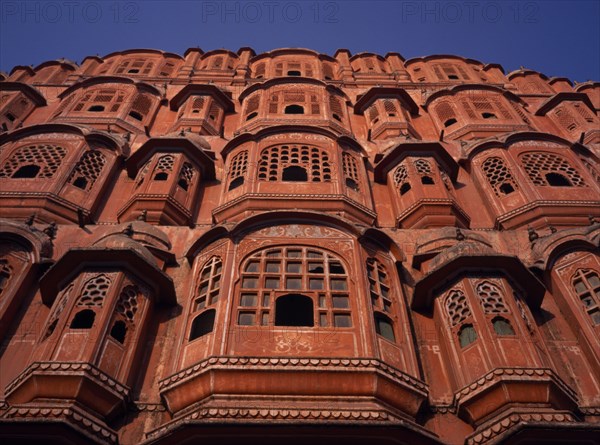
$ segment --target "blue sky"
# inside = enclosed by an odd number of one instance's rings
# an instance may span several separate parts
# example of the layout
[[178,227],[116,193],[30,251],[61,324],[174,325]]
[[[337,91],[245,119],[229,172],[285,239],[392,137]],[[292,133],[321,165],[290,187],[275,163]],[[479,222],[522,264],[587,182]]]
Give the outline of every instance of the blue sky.
[[33,1],[0,0],[0,69],[8,72],[16,65],[33,65],[63,57],[79,62],[87,55],[103,55],[127,48],[155,48],[182,54],[188,47],[199,47],[206,51],[221,48],[237,51],[240,47],[249,46],[260,52],[281,47],[306,47],[331,55],[339,48],[347,48],[353,53],[364,51],[379,53],[398,52],[406,58],[435,54],[456,54],[490,63],[499,63],[509,72],[522,66],[539,71],[549,76],[564,76],[576,81],[600,80],[600,0],[542,1],[509,0],[487,1],[468,0],[462,1],[281,1],[277,0],[253,1],[81,1],[77,0]]

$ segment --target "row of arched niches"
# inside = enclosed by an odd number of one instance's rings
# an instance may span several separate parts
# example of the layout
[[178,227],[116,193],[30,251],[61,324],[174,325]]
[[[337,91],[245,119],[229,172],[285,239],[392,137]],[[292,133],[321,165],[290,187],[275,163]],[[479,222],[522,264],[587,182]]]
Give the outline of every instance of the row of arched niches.
[[85,60],[80,67],[63,61],[31,69],[18,67],[0,84],[5,130],[0,137],[0,331],[3,341],[0,381],[0,436],[12,439],[38,434],[43,441],[58,431],[64,443],[183,444],[215,437],[235,443],[241,431],[278,438],[273,425],[282,425],[282,437],[292,444],[322,435],[322,426],[352,442],[449,444],[522,443],[544,436],[561,443],[594,443],[600,431],[600,178],[597,82],[577,85],[522,69],[505,77],[501,67],[446,55],[405,61],[395,53],[384,57],[339,51],[334,58],[303,50],[279,50],[257,56],[244,48],[238,52],[189,50],[184,57],[153,51],[131,51]]

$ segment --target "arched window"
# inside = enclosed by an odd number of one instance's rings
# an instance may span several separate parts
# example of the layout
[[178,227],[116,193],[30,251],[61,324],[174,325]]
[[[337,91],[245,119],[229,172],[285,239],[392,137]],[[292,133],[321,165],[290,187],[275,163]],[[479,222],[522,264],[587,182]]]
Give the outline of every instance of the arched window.
[[389,315],[392,311],[392,300],[390,278],[385,267],[381,262],[374,258],[368,258],[366,264],[367,274],[369,285],[369,291],[374,314],[375,327],[378,334],[391,341],[395,341],[393,322]]
[[492,320],[492,324],[495,332],[499,335],[508,335],[512,336],[516,334],[515,333],[510,323],[507,319],[501,317],[497,317]]
[[195,170],[191,164],[187,162],[184,162],[180,171],[179,177],[177,183],[180,188],[187,192],[192,183],[195,175]]
[[497,196],[502,197],[507,195],[518,189],[517,184],[513,177],[511,172],[501,157],[489,157],[482,163],[482,169],[488,182]]
[[87,151],[75,167],[67,181],[74,186],[86,191],[91,190],[95,182],[99,177],[106,162],[106,159],[102,153],[98,151]]
[[285,107],[284,113],[287,114],[304,114],[304,107],[300,105],[294,104]]
[[143,121],[143,120],[149,113],[151,109],[152,105],[152,100],[149,95],[145,94],[138,94],[135,98],[132,105],[130,109],[129,116],[139,121]]
[[134,74],[151,75],[154,65],[154,61],[146,59],[140,58],[130,58],[122,61],[117,67],[114,74]]
[[60,296],[55,300],[54,306],[48,320],[46,329],[43,336],[42,341],[51,336],[55,329],[58,323],[60,317],[65,308],[71,293],[73,289],[72,283],[66,290],[62,292]]
[[277,298],[275,305],[275,326],[299,326],[314,327],[314,312],[313,301],[311,298],[301,294],[289,294]]
[[60,166],[63,159],[66,155],[66,150],[62,147],[51,145],[33,145],[20,148],[14,152],[12,156],[8,159],[0,170],[0,178],[28,178],[47,179],[52,178]]
[[117,113],[125,102],[125,100],[128,95],[123,91],[116,88],[99,88],[86,92],[76,105],[72,109],[73,112],[100,112]]
[[576,169],[564,158],[553,153],[541,152],[531,152],[520,155],[520,159],[524,168],[534,185],[539,186],[568,186],[585,187],[586,185]]
[[400,195],[404,195],[412,188],[409,181],[407,168],[404,164],[400,164],[395,170],[393,175],[394,183],[396,187],[399,191]]
[[458,333],[459,342],[461,347],[464,348],[472,343],[477,340],[477,334],[472,324],[464,324],[460,329]]
[[245,114],[247,122],[249,120],[250,120],[258,115],[257,111],[259,110],[260,96],[256,94],[247,99]]
[[331,168],[328,155],[325,151],[315,147],[288,145],[270,147],[262,151],[258,171],[258,177],[259,181],[285,181],[284,173],[288,167],[298,167],[303,169],[306,173],[308,181],[315,182],[331,182]]
[[504,313],[508,313],[509,310],[505,303],[503,294],[499,287],[489,281],[485,281],[479,284],[478,284],[476,289],[483,309],[485,314]]
[[165,181],[168,179],[169,173],[171,173],[173,169],[174,161],[174,157],[170,155],[164,155],[160,157],[154,170],[154,175],[153,179],[156,181]]
[[93,326],[95,319],[96,314],[93,310],[89,309],[85,309],[76,313],[70,325],[70,329],[89,329]]
[[263,78],[265,75],[265,63],[260,63],[256,65],[254,72],[254,77],[258,79],[259,78]]
[[416,159],[414,162],[415,169],[417,173],[421,179],[421,183],[425,185],[430,185],[434,184],[433,173],[431,165],[429,161],[424,159]]
[[232,160],[230,165],[229,178],[229,185],[228,190],[230,191],[242,185],[243,185],[247,171],[248,159],[248,151],[244,150],[236,155]]
[[444,127],[448,127],[453,124],[457,122],[455,112],[452,105],[448,102],[443,101],[437,104],[434,108],[434,113],[438,116],[439,121],[443,123]]
[[349,153],[343,152],[342,156],[343,166],[343,172],[346,186],[351,189],[356,191],[360,191],[360,183],[358,169],[358,164],[356,158]]
[[[291,326],[352,327],[351,308],[348,285],[348,277],[342,262],[338,257],[319,249],[299,246],[291,246],[283,248],[268,248],[255,253],[243,263],[237,320],[239,325],[284,325]],[[296,322],[293,314],[296,310],[302,312]],[[310,312],[312,319],[309,324],[308,317]],[[276,307],[274,315],[272,308],[273,303]],[[301,322],[305,324],[286,324]]]
[[582,303],[584,308],[594,325],[600,325],[600,277],[597,271],[590,269],[578,269],[575,274],[572,280],[572,286],[576,294]]
[[468,318],[472,316],[471,310],[467,301],[467,299],[463,292],[459,290],[451,290],[446,297],[445,306],[447,314],[451,322],[451,326],[456,326],[461,324]]
[[339,98],[333,95],[329,95],[329,106],[332,117],[338,121],[342,121],[343,113],[343,109],[342,104]]
[[306,169],[303,167],[297,166],[291,165],[293,166],[288,166],[283,169],[282,177],[282,181],[297,182],[306,182],[308,179],[308,175]]
[[223,268],[221,257],[213,256],[203,265],[199,275],[196,294],[192,303],[191,310],[192,314],[196,314],[192,322],[189,337],[189,341],[196,339],[209,333],[213,330],[216,311],[210,307],[215,305],[219,299],[220,295],[220,286]]

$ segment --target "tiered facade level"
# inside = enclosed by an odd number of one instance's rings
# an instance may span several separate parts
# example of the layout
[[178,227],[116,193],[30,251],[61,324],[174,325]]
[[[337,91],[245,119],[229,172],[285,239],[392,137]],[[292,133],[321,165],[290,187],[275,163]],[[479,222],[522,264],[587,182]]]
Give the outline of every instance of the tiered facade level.
[[63,60],[14,69],[0,80],[0,334],[3,338],[0,368],[0,439],[1,443],[88,444],[304,443],[385,444],[599,444],[600,431],[600,82],[577,83],[523,69],[505,75],[501,66],[444,54],[407,60],[397,53],[380,55],[339,50],[333,57],[302,49],[282,49],[260,54],[246,47],[238,51],[189,49],[184,56],[153,50],[132,50],[86,59],[79,65]]

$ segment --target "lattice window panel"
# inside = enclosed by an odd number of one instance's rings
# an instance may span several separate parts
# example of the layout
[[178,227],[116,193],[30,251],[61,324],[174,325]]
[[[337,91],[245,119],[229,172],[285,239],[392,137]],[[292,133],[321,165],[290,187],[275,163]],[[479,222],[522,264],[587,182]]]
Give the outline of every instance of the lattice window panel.
[[220,257],[214,256],[204,264],[200,273],[198,280],[196,295],[194,298],[192,311],[197,312],[216,303],[220,296],[222,275],[223,269],[222,260]]
[[254,74],[256,78],[260,78],[265,76],[265,67],[266,69],[265,63],[258,63],[260,64],[256,65],[255,74]]
[[305,295],[313,300],[314,316],[314,325],[322,327],[351,327],[351,304],[349,288],[349,278],[340,258],[317,248],[298,246],[289,246],[276,248],[267,248],[255,253],[243,263],[242,268],[238,312],[238,325],[269,325],[276,305],[276,298],[285,293],[292,293]]
[[174,63],[170,62],[166,62],[162,67],[160,71],[160,75],[163,76],[170,76],[173,74],[175,67]]
[[592,176],[597,183],[600,184],[600,169],[599,167],[584,159],[582,159],[582,161],[585,166],[589,171]]
[[567,160],[555,154],[543,152],[537,152],[533,153],[525,153],[520,156],[521,161],[525,169],[533,183],[538,186],[550,186],[545,176],[546,173],[557,173],[568,177],[572,185],[579,187],[584,187],[585,183],[575,168],[571,166]]
[[69,183],[74,184],[78,178],[82,178],[86,180],[86,184],[83,190],[91,190],[95,182],[100,175],[106,163],[106,159],[102,153],[98,151],[87,151],[75,167],[68,180]]
[[23,166],[30,165],[40,166],[40,170],[35,178],[49,179],[54,176],[66,154],[66,150],[62,147],[50,145],[33,145],[19,148],[6,162],[0,171],[0,178],[9,178]]
[[77,306],[94,307],[102,307],[107,293],[111,284],[110,278],[103,274],[94,277],[87,281],[83,287],[81,295],[78,300]]
[[2,295],[3,291],[7,288],[13,271],[12,268],[6,259],[0,259],[0,295]]
[[135,315],[139,308],[138,303],[138,295],[141,293],[138,287],[134,285],[127,285],[122,289],[116,308],[117,313],[120,314],[129,321],[133,323]]
[[220,106],[213,99],[213,101],[209,110],[209,119],[216,122],[218,121],[220,116],[221,110]]
[[342,155],[343,167],[343,173],[346,180],[351,180],[356,187],[352,187],[357,191],[361,190],[360,189],[360,183],[359,176],[358,163],[355,157],[348,153],[344,152]]
[[288,145],[270,147],[262,151],[259,165],[258,178],[261,181],[281,181],[283,171],[286,167],[293,166],[298,166],[306,169],[308,176],[308,181],[317,182],[331,182],[331,167],[327,152],[316,147]]
[[372,124],[378,117],[378,111],[375,103],[368,108],[367,113],[369,119]]
[[243,151],[236,155],[231,161],[229,177],[230,177],[230,182],[239,177],[244,178],[247,172],[248,162],[248,151]]
[[370,296],[373,308],[384,312],[391,313],[392,299],[392,293],[391,289],[390,278],[385,267],[381,262],[374,258],[369,258],[366,262]]
[[514,179],[509,169],[502,158],[498,157],[489,157],[482,163],[482,169],[489,183],[497,196],[501,197],[507,195],[502,191],[501,187],[506,184],[510,185],[514,191],[518,189],[517,183]]
[[138,94],[133,103],[131,109],[131,111],[137,112],[144,117],[149,113],[152,105],[152,101],[148,95],[144,94]]
[[575,131],[579,128],[579,124],[577,120],[570,110],[563,106],[564,107],[558,107],[554,112],[559,124],[565,129],[571,132]]
[[180,187],[187,191],[192,183],[196,172],[192,165],[188,162],[184,162],[179,175],[178,183]]
[[250,97],[247,102],[245,115],[247,116],[252,113],[257,111],[259,107],[260,100],[260,96],[257,94]]
[[274,114],[276,114],[278,111],[279,94],[272,94],[271,97],[269,104],[269,113]]
[[215,57],[212,62],[212,68],[215,69],[222,69],[223,65],[223,57]]
[[305,63],[307,64],[304,65],[305,75],[307,77],[313,77],[314,72],[312,64]]
[[159,159],[157,164],[155,168],[155,172],[162,172],[169,173],[173,170],[174,162],[175,160],[173,156],[169,155],[164,155],[159,158]]
[[283,74],[283,63],[277,63],[275,66],[275,76],[277,77],[281,77]]
[[104,107],[104,110],[113,113],[119,111],[119,109],[124,102],[126,96],[125,92],[114,89],[97,89],[99,90],[90,91],[84,94],[83,98],[79,101],[72,111],[76,112],[87,111],[94,105],[100,105]]
[[574,103],[573,106],[579,115],[587,121],[585,122],[592,123],[595,121],[595,117],[585,105],[577,104],[579,103]]
[[595,270],[589,269],[578,269],[573,277],[572,284],[576,294],[581,301],[587,313],[595,325],[600,325],[600,275]]
[[151,160],[148,160],[140,170],[136,178],[135,186],[136,190],[143,182],[148,172],[150,166]]
[[101,68],[99,72],[98,71],[98,75],[102,75],[107,73],[110,69],[114,63],[114,60],[111,60],[107,62],[103,62],[103,65],[101,65]]
[[477,285],[477,292],[485,314],[507,313],[510,312],[504,301],[504,297],[500,288],[491,282],[486,281]]
[[305,94],[303,91],[297,90],[290,90],[283,93],[284,97],[284,101],[287,103],[293,102],[294,103],[303,103],[305,100]]
[[343,115],[343,109],[340,99],[332,95],[330,95],[329,98],[329,106],[332,113],[332,114],[336,114],[337,116],[342,117]]
[[[17,96],[10,104],[5,110],[5,114],[11,113],[13,117],[17,119],[21,118],[24,113],[26,112],[30,105],[29,101],[22,97]],[[4,103],[0,102],[0,106]]]
[[414,161],[414,165],[416,170],[419,175],[431,175],[432,173],[432,168],[430,162],[424,159],[418,159]]
[[310,113],[316,115],[320,114],[320,108],[319,99],[317,95],[311,95],[310,98]]
[[450,119],[455,118],[455,113],[453,108],[451,104],[447,102],[441,102],[435,106],[435,113],[440,121],[444,123]]
[[459,290],[451,290],[446,297],[445,306],[448,316],[453,327],[463,323],[468,318],[472,315],[467,299],[463,292]]
[[531,122],[527,115],[526,111],[521,106],[514,102],[510,101],[509,103],[510,103],[512,107],[525,123],[530,124],[531,124]]
[[147,61],[144,59],[127,59],[122,62],[116,69],[115,74],[135,75],[138,74],[149,75],[154,67],[154,61]]
[[398,111],[396,106],[393,101],[389,100],[385,100],[384,103],[384,108],[385,112],[389,115],[391,114],[396,115],[398,114]]
[[460,101],[461,104],[466,113],[469,118],[475,120],[479,118],[477,114],[474,111],[471,102],[465,99]]
[[408,183],[408,173],[407,169],[405,165],[401,164],[395,170],[393,175],[394,183],[398,189],[399,188],[401,187],[406,183]]
[[44,340],[50,336],[54,331],[60,317],[65,308],[73,288],[73,284],[70,287],[66,289],[56,301],[54,307],[48,320],[46,329],[43,336],[42,340]]
[[75,97],[74,95],[69,95],[66,99],[62,100],[54,114],[53,117],[54,118],[60,115],[73,101]]

